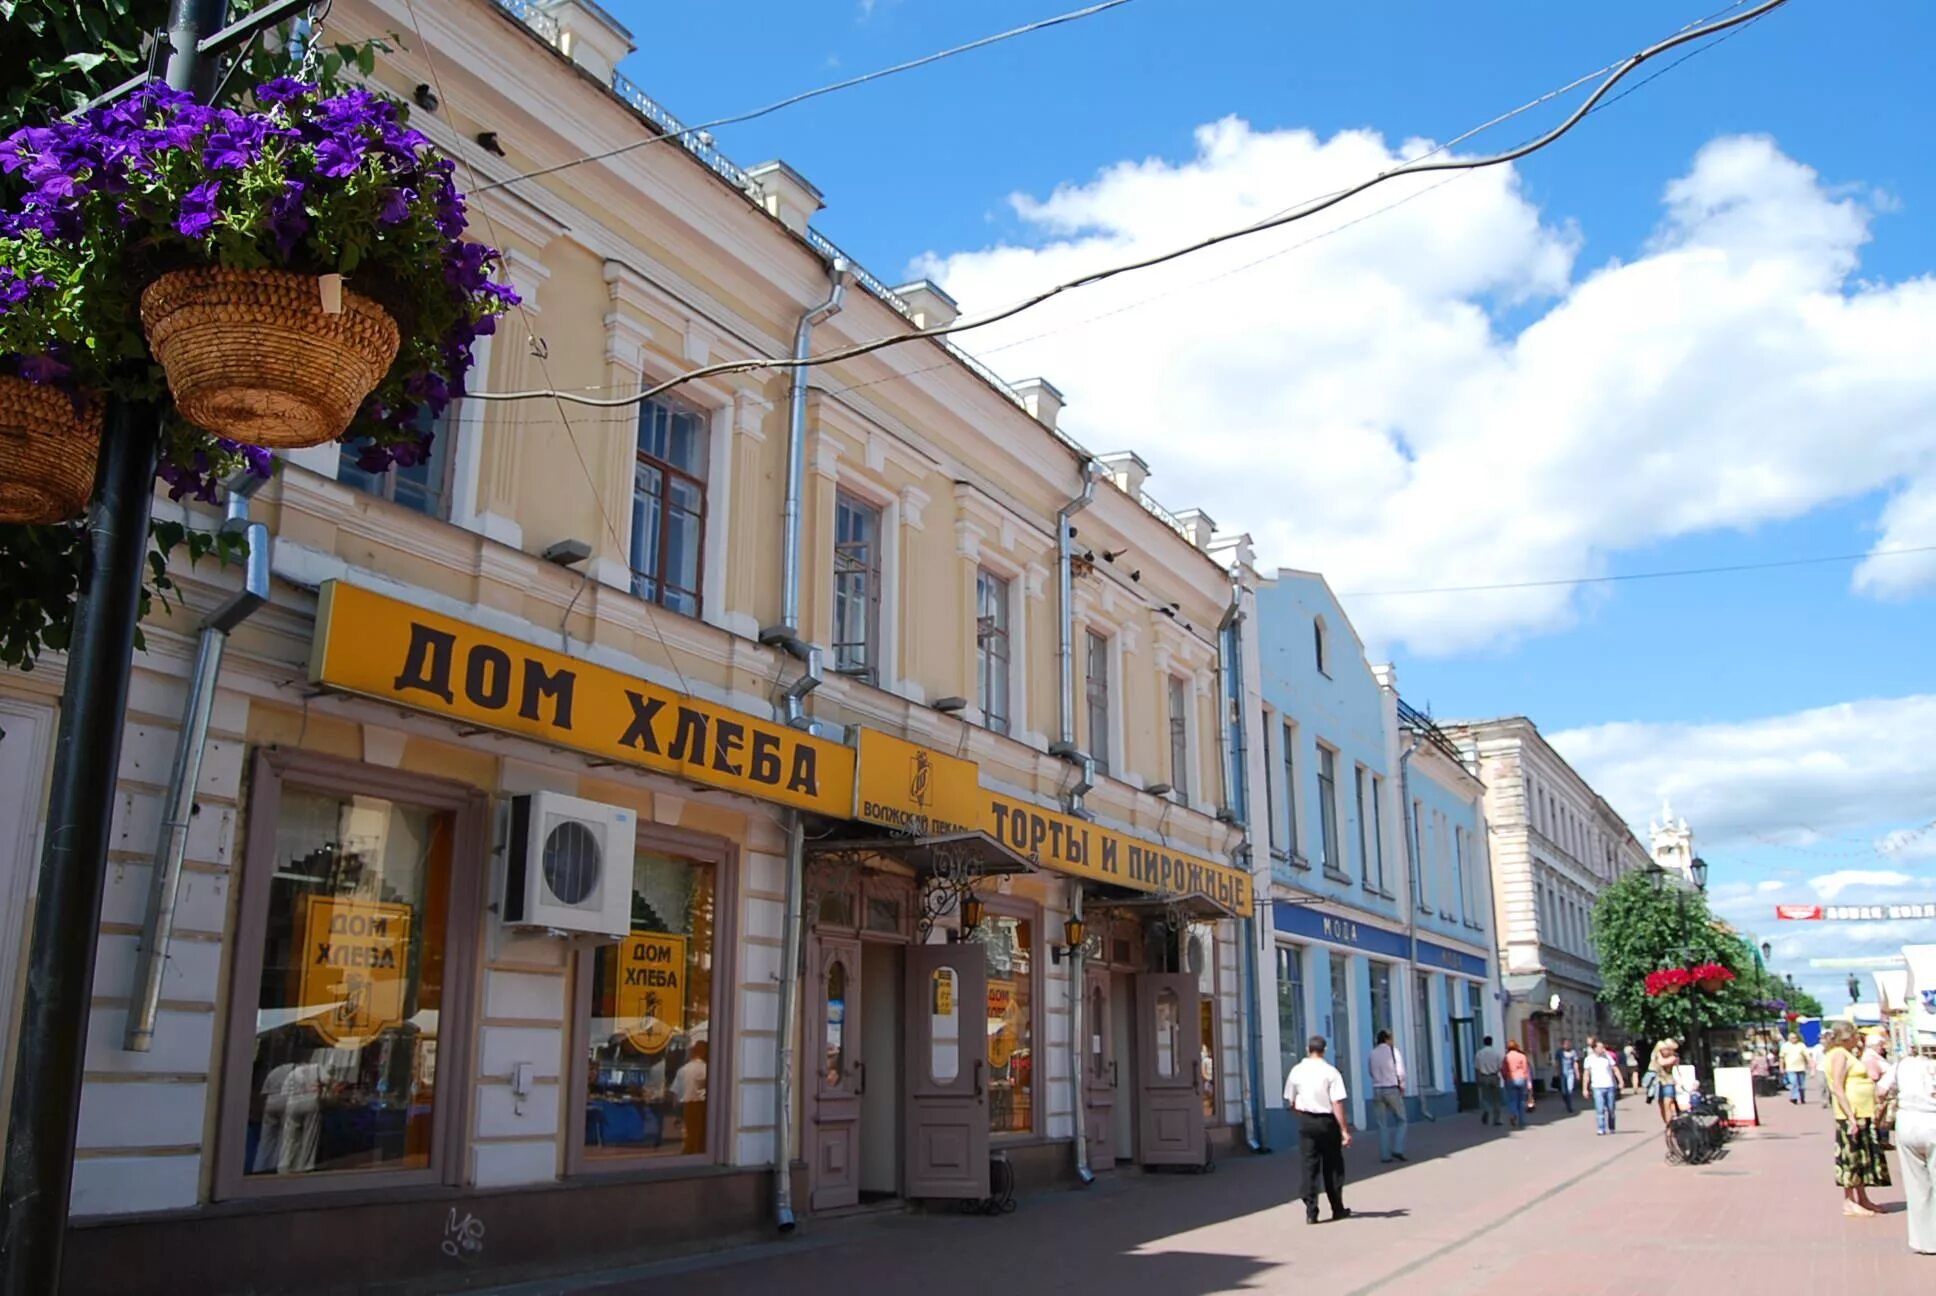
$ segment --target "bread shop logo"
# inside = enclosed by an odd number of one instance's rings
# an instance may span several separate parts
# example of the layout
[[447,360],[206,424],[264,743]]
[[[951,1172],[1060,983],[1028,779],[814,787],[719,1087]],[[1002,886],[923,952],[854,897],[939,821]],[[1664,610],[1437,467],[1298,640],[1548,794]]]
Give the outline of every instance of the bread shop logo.
[[348,898],[311,896],[305,900],[303,955],[299,976],[299,1002],[313,1013],[302,1020],[335,1046],[352,1048],[403,1022],[413,911],[408,904]]
[[660,1053],[685,1026],[686,978],[687,974],[686,937],[659,932],[635,932],[620,942],[615,1007],[618,1029],[635,1049],[648,1056]]
[[927,751],[916,748],[910,759],[909,801],[925,812],[931,809],[933,768],[932,759]]

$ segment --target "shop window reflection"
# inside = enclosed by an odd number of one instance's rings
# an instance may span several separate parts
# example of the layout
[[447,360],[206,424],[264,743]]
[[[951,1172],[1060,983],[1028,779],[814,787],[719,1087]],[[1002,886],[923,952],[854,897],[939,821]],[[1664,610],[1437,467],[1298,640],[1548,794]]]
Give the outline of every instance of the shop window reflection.
[[987,964],[986,1055],[988,1064],[991,1132],[1001,1134],[1033,1131],[1033,949],[1034,923],[1031,919],[994,914],[985,919],[974,937],[984,946]]
[[287,790],[282,794],[268,904],[243,1167],[246,1176],[282,1176],[348,1171],[421,1169],[430,1164],[454,826],[453,815],[365,796]]
[[1156,1075],[1162,1079],[1173,1079],[1178,1075],[1181,1023],[1181,1011],[1178,997],[1175,991],[1166,987],[1159,991],[1156,998],[1154,1020]]
[[846,969],[843,961],[835,960],[828,970],[825,989],[825,1050],[824,1077],[827,1088],[838,1088],[846,1071],[845,1044]]
[[951,968],[939,968],[931,974],[930,997],[930,1072],[933,1083],[944,1084],[953,1082],[960,1074],[960,1015],[957,973]]
[[593,955],[584,1145],[587,1160],[701,1154],[708,1150],[708,1062],[716,913],[717,870],[713,864],[642,849],[634,857],[631,934],[617,943],[598,946]]

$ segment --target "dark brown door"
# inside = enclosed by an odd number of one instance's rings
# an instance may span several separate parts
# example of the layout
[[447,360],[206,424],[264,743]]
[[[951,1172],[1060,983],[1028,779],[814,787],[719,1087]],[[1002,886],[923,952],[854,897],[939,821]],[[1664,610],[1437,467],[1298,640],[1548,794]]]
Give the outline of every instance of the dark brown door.
[[807,1144],[812,1209],[823,1210],[858,1204],[861,1168],[859,1144],[861,1101],[865,1072],[861,1060],[861,946],[856,938],[817,936],[813,952],[812,1007],[803,1054],[811,1073],[805,1088],[811,1097]]
[[987,1087],[987,980],[985,951],[978,943],[910,946],[907,961],[907,1085],[906,1195],[912,1198],[980,1199],[990,1195],[989,1156],[990,1121]]
[[1109,971],[1090,968],[1085,971],[1086,998],[1084,1003],[1083,1030],[1086,1038],[1083,1051],[1085,1124],[1090,1166],[1095,1171],[1113,1170],[1119,1151],[1116,1145],[1116,1115],[1118,1072],[1111,1014],[1110,993],[1111,977]]
[[1206,1149],[1199,1071],[1201,1046],[1197,978],[1189,973],[1145,973],[1136,977],[1138,1055],[1137,1060],[1139,1156],[1144,1165],[1199,1165],[1205,1163]]

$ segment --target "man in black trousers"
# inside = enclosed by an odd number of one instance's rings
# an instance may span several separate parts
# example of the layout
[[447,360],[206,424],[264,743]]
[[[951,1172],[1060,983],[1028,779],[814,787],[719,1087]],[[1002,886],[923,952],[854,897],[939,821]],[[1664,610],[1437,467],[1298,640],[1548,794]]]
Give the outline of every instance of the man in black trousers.
[[1344,1105],[1347,1093],[1342,1073],[1325,1060],[1326,1039],[1315,1035],[1309,1040],[1307,1057],[1292,1068],[1285,1085],[1285,1099],[1298,1126],[1303,1165],[1303,1195],[1308,1223],[1318,1223],[1318,1184],[1321,1173],[1333,1220],[1348,1218],[1351,1213],[1343,1204],[1344,1163],[1342,1150],[1353,1141]]

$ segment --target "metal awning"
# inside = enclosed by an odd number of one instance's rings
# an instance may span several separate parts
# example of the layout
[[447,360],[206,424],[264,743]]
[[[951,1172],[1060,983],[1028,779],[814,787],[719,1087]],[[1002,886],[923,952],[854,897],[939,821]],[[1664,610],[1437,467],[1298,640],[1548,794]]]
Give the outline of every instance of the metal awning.
[[1214,921],[1237,916],[1231,910],[1203,892],[1172,894],[1117,891],[1111,887],[1106,893],[1100,889],[1090,891],[1092,909],[1124,913],[1175,912],[1188,921]]
[[911,868],[917,877],[948,874],[982,877],[1030,872],[1035,867],[1026,859],[984,831],[974,830],[910,837],[885,831],[878,835],[851,837],[807,843],[807,855],[871,854],[893,859]]

